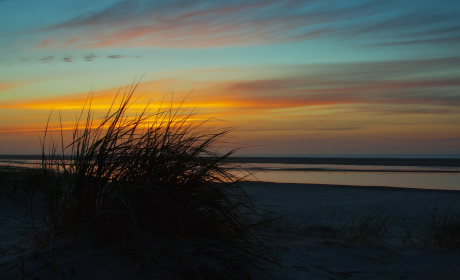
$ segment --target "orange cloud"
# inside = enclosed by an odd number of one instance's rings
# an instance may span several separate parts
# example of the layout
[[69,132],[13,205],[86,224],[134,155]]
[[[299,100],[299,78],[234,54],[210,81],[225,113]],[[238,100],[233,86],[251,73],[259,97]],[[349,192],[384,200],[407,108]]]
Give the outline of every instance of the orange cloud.
[[75,37],[73,37],[71,38],[62,45],[64,46],[68,46],[72,44],[77,41],[77,38]]
[[53,38],[50,39],[46,38],[36,47],[38,48],[42,48],[50,46],[54,44],[55,39]]
[[[456,106],[460,104],[460,98],[456,96],[447,96],[428,94],[396,94],[394,92],[432,88],[456,87],[460,86],[460,80],[455,79],[392,81],[365,81],[361,82],[343,81],[312,80],[296,78],[289,79],[272,79],[241,82],[229,82],[225,81],[208,82],[200,81],[199,83],[177,79],[169,79],[141,82],[138,86],[137,92],[143,93],[138,102],[131,108],[138,110],[143,108],[150,100],[152,107],[158,107],[165,93],[156,89],[164,89],[174,84],[189,83],[190,88],[181,88],[174,90],[173,99],[173,106],[177,106],[183,101],[183,107],[197,107],[205,111],[220,111],[249,109],[258,111],[296,107],[329,106],[351,104],[379,104],[398,105],[409,104],[447,106]],[[0,104],[0,108],[16,108],[42,110],[80,110],[89,94],[82,93],[56,98],[43,98],[24,101],[17,101]],[[115,95],[121,89],[115,88],[94,92],[91,107],[95,110],[108,110]],[[191,86],[197,86],[198,90],[186,99],[182,100],[189,92]]]
[[4,91],[18,86],[22,83],[0,83],[0,91]]

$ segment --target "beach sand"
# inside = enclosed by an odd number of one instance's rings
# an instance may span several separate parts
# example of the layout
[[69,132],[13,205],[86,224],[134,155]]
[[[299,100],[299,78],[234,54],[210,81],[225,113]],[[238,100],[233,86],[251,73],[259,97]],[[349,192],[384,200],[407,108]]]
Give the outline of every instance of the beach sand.
[[[267,211],[274,211],[283,218],[253,230],[257,233],[271,238],[265,243],[275,251],[279,251],[282,268],[272,267],[271,278],[259,271],[251,270],[253,279],[457,279],[460,274],[460,249],[451,247],[427,246],[404,244],[398,236],[402,234],[404,230],[401,224],[401,216],[405,217],[407,223],[412,224],[425,219],[435,203],[441,209],[452,206],[457,211],[460,206],[460,192],[376,187],[362,187],[327,185],[288,184],[260,182],[248,182],[243,186],[257,204],[262,205]],[[78,243],[71,244],[68,237],[55,239],[55,247],[60,249],[44,248],[38,258],[34,258],[33,243],[34,231],[44,227],[39,214],[44,210],[44,197],[36,196],[33,210],[34,222],[29,214],[24,220],[30,205],[30,199],[20,196],[0,195],[0,275],[5,279],[20,279],[21,271],[31,279],[181,279],[180,275],[162,272],[127,259],[122,254],[115,254],[108,248],[91,248]],[[356,221],[362,214],[379,208],[394,221],[389,225],[390,239],[380,242],[367,242],[342,235],[341,231],[349,226],[354,212]]]
[[[286,215],[287,224],[294,227],[283,228],[282,224],[270,230],[269,235],[276,237],[282,245],[270,244],[282,249],[281,261],[285,269],[282,273],[274,272],[275,279],[457,279],[460,274],[460,250],[445,247],[404,245],[398,235],[404,234],[400,216],[404,216],[408,224],[420,222],[431,213],[433,205],[437,205],[440,210],[452,206],[458,210],[460,206],[460,192],[378,187],[366,187],[323,185],[288,184],[259,182],[247,187],[246,191],[261,204],[272,205],[279,214]],[[384,215],[388,215],[390,226],[390,236],[395,234],[395,238],[381,242],[361,242],[348,238],[336,238],[340,234],[337,229],[349,227],[354,208],[356,221],[361,214],[383,209]]]

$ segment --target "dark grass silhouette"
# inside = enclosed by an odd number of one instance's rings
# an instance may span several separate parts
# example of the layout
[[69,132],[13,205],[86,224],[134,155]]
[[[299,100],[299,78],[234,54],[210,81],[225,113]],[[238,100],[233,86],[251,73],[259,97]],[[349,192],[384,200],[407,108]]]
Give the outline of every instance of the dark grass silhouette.
[[[49,230],[38,238],[38,251],[51,241],[53,237],[61,233],[88,234],[101,245],[113,244],[130,255],[132,259],[142,257],[164,268],[177,268],[193,279],[211,277],[238,279],[249,278],[246,268],[255,267],[264,271],[265,263],[278,263],[276,259],[250,230],[256,224],[255,219],[247,219],[248,215],[257,216],[257,208],[239,184],[240,179],[224,160],[235,151],[222,154],[214,148],[227,138],[232,128],[209,127],[206,122],[193,121],[193,113],[184,109],[162,106],[152,114],[148,104],[142,112],[134,117],[129,117],[127,112],[131,105],[136,85],[120,96],[116,96],[109,111],[100,123],[96,124],[89,97],[75,126],[71,143],[65,146],[62,128],[59,141],[50,136],[47,127],[42,144],[42,168],[46,192],[48,197],[47,208],[44,218]],[[209,266],[206,260],[217,265]],[[81,119],[86,113],[86,121]]]
[[30,194],[35,190],[40,190],[42,183],[42,173],[39,169],[24,167],[19,167],[6,165],[4,166],[0,166],[0,194],[17,195],[26,195]]
[[421,246],[460,247],[460,211],[457,206],[458,200],[454,200],[447,206],[442,207],[436,201],[431,207],[424,210],[423,217],[421,220],[410,223],[403,217],[401,218],[403,222],[405,233],[404,242],[410,245]]

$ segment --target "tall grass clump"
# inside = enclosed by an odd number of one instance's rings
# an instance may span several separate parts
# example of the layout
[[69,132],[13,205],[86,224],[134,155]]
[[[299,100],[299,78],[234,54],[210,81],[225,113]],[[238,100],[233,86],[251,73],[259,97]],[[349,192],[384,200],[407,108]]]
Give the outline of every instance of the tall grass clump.
[[442,208],[435,204],[432,207],[430,212],[426,214],[421,227],[420,239],[422,244],[441,246],[451,246],[460,247],[460,211],[454,209],[454,202],[447,207]]
[[70,144],[65,145],[62,127],[60,136],[57,140],[49,136],[48,127],[42,142],[42,166],[46,192],[48,196],[47,209],[44,219],[50,230],[39,241],[44,244],[59,233],[69,232],[77,236],[83,232],[90,235],[101,245],[110,243],[130,254],[134,258],[140,256],[164,267],[174,267],[191,273],[199,278],[209,273],[207,260],[216,265],[219,277],[249,277],[245,269],[248,264],[260,268],[260,263],[277,263],[271,254],[250,231],[251,225],[245,217],[249,214],[256,214],[256,208],[239,183],[241,179],[223,161],[235,151],[220,154],[215,148],[223,143],[232,128],[210,127],[207,122],[193,121],[194,114],[186,109],[161,106],[153,112],[148,105],[133,118],[127,114],[134,101],[133,96],[136,86],[132,87],[120,96],[116,96],[105,117],[96,125],[90,97],[75,124]]

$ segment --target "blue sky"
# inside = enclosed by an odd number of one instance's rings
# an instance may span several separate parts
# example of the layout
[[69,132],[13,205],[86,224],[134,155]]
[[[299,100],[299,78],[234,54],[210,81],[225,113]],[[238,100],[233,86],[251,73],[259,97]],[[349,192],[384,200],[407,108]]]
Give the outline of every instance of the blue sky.
[[141,91],[155,99],[174,87],[179,98],[194,89],[190,103],[202,108],[203,117],[217,117],[240,125],[238,141],[245,145],[260,145],[247,150],[246,154],[266,154],[276,150],[281,154],[420,153],[460,153],[460,132],[457,128],[460,121],[460,3],[456,1],[336,1],[259,0],[241,1],[141,1],[40,1],[0,0],[0,132],[2,136],[0,153],[33,153],[38,152],[37,143],[50,109],[54,106],[70,119],[76,112],[65,100],[78,104],[92,87],[101,95],[127,85],[143,74]]

